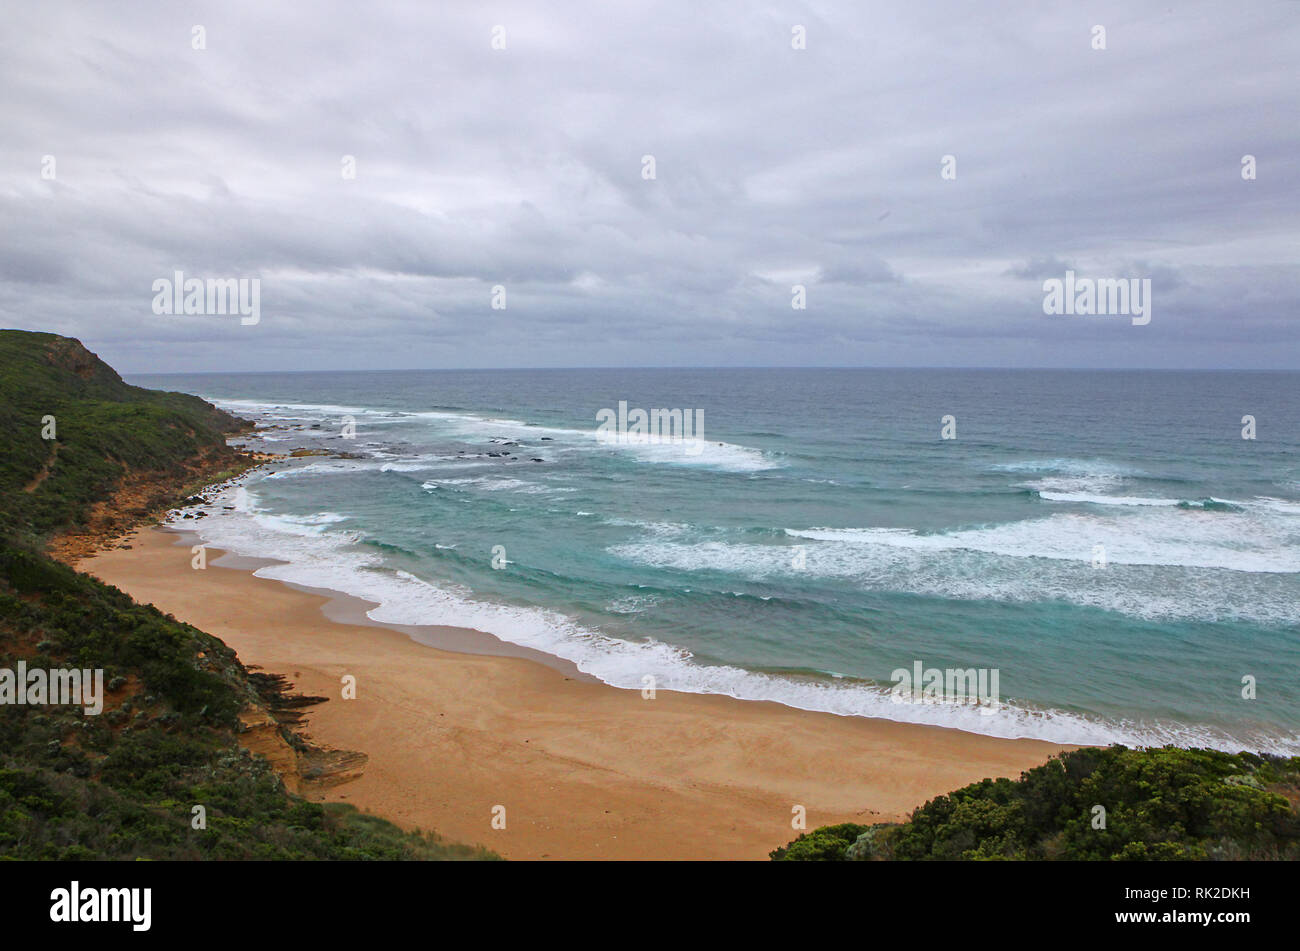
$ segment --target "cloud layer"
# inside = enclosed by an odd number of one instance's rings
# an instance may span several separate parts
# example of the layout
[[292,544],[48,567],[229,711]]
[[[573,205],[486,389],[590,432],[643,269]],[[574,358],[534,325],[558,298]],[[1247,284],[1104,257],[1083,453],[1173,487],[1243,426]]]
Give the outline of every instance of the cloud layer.
[[[1019,3],[718,3],[226,3],[36,4],[9,13],[1,46],[0,321],[77,336],[124,371],[595,365],[904,365],[1300,367],[1300,162],[1299,3],[1095,4],[1088,12]],[[1152,278],[1153,321],[1044,316],[1042,281],[1071,269],[1088,276]],[[179,270],[192,277],[260,277],[262,320],[153,314],[151,282]],[[806,287],[806,310],[791,309],[794,284]],[[1257,179],[1242,179],[1242,156],[1255,156]],[[506,309],[491,308],[494,286],[506,287]],[[944,156],[955,157],[956,178],[940,176]],[[1094,49],[1094,25],[1105,26],[1106,49]],[[807,49],[792,49],[795,26],[804,27]],[[355,179],[343,176],[344,156],[355,157]]]

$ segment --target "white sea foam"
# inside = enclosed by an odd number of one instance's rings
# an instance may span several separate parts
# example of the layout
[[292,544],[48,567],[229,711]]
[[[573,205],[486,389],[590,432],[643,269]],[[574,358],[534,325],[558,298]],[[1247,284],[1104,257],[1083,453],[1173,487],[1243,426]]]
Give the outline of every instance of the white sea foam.
[[970,706],[894,704],[887,687],[843,680],[828,682],[787,678],[725,666],[697,664],[689,651],[652,640],[632,642],[607,636],[553,610],[477,600],[467,588],[446,582],[435,584],[404,571],[386,568],[380,556],[356,546],[357,536],[335,528],[345,516],[329,512],[311,516],[274,515],[260,509],[256,494],[239,485],[216,493],[202,521],[178,523],[199,533],[207,544],[242,555],[276,559],[284,563],[259,568],[256,575],[306,586],[335,590],[377,603],[368,616],[377,621],[405,625],[448,624],[488,631],[507,641],[571,660],[579,669],[619,688],[641,689],[645,675],[652,675],[660,689],[773,701],[795,708],[945,726],[998,737],[1030,737],[1062,743],[1178,744],[1300,753],[1300,737],[1231,737],[1206,729],[1171,724],[1104,721],[1070,712],[1036,709],[1006,701],[999,712],[987,716]]
[[629,595],[612,600],[604,606],[604,610],[617,614],[634,614],[641,613],[658,603],[659,599],[652,595]]
[[1053,459],[1016,461],[992,466],[991,471],[1017,474],[1036,475],[1037,479],[1019,484],[1039,492],[1082,495],[1101,495],[1115,492],[1128,479],[1142,474],[1140,470],[1120,464],[1098,459],[1051,458]]
[[[754,472],[778,467],[778,463],[768,457],[760,450],[728,443],[695,438],[673,441],[654,441],[641,434],[623,434],[618,441],[596,442],[602,448],[630,453],[640,461],[674,465],[706,467],[736,472]],[[644,438],[633,438],[639,435]]]
[[1056,458],[1032,460],[1021,460],[997,464],[990,467],[992,471],[1004,472],[1053,473],[1077,477],[1092,477],[1116,479],[1144,474],[1143,470],[1124,464],[1100,459]]
[[1104,545],[1106,561],[1113,565],[1144,565],[1215,569],[1251,573],[1300,573],[1300,547],[1294,544],[1295,533],[1300,527],[1294,519],[1173,507],[1173,511],[1140,511],[1117,515],[1065,513],[1007,523],[932,533],[890,528],[820,528],[787,531],[787,535],[814,540],[842,542],[867,546],[888,546],[932,552],[971,551],[1007,557],[1092,562],[1095,545]]
[[275,471],[259,475],[259,479],[270,480],[292,479],[307,476],[323,476],[349,474],[364,472],[393,473],[442,472],[483,468],[495,464],[494,460],[476,460],[462,456],[428,454],[405,457],[383,456],[361,459],[335,459],[319,457],[320,461],[303,464],[295,462]]
[[[786,529],[786,534],[804,545],[803,566],[794,567],[791,546],[714,539],[698,541],[650,530],[639,540],[609,547],[608,553],[636,564],[684,572],[709,572],[760,581],[776,577],[817,577],[845,579],[865,590],[906,592],[944,598],[1031,603],[1061,601],[1151,620],[1250,620],[1271,624],[1300,622],[1300,612],[1286,576],[1300,570],[1300,547],[1289,541],[1297,529],[1295,520],[1263,508],[1258,515],[1170,508],[1137,508],[1103,516],[1064,514],[1002,525],[927,534],[897,527]],[[1094,544],[1104,544],[1108,565],[1103,569],[1093,568]]]
[[247,412],[270,415],[288,412],[296,414],[302,413],[307,415],[296,415],[292,418],[312,418],[323,415],[358,415],[377,414],[383,411],[373,411],[365,408],[328,404],[230,399],[208,396],[202,398],[215,405],[232,413]]
[[348,460],[335,460],[326,462],[316,462],[303,465],[294,465],[261,475],[261,479],[271,481],[289,479],[312,475],[325,475],[351,473],[367,468],[360,462]]
[[[435,425],[439,437],[474,442],[487,441],[495,437],[507,437],[514,440],[535,441],[546,435],[553,442],[547,449],[569,451],[622,452],[641,462],[669,465],[710,468],[722,471],[751,472],[779,467],[781,463],[758,449],[705,438],[662,442],[647,439],[601,440],[594,419],[590,429],[532,425],[520,420],[445,411],[402,412],[326,404],[217,399],[208,397],[211,402],[234,413],[254,413],[279,421],[318,421],[338,426],[343,415],[353,416],[361,427],[378,424],[422,423]],[[528,451],[533,454],[541,450],[530,444]]]
[[1167,507],[1179,505],[1180,499],[1168,499],[1103,495],[1083,492],[1063,492],[1038,489],[1038,496],[1047,501],[1070,502],[1133,507]]
[[494,478],[482,476],[469,478],[449,478],[428,480],[422,484],[422,488],[429,490],[436,490],[441,488],[470,489],[492,492],[512,492],[524,494],[559,494],[576,492],[575,488],[548,486],[513,478]]

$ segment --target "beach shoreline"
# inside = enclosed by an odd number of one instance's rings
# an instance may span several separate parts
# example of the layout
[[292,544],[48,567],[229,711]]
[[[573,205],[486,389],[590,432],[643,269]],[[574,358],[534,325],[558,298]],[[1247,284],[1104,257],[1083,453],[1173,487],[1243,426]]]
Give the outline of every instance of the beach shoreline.
[[[791,824],[799,806],[806,810],[806,829],[842,822],[897,821],[928,799],[987,777],[1012,777],[1070,747],[1039,740],[994,738],[948,728],[799,710],[772,702],[658,690],[653,699],[596,681],[567,663],[475,631],[443,626],[399,628],[365,618],[366,602],[344,595],[290,585],[253,575],[258,563],[208,548],[205,570],[191,567],[193,533],[150,525],[77,562],[75,567],[223,640],[245,664],[287,676],[301,692],[331,698],[307,710],[306,733],[319,746],[365,752],[369,762],[358,779],[307,793],[313,799],[350,803],[408,828],[433,829],[451,840],[480,844],[512,859],[762,859],[802,831]],[[342,679],[354,676],[356,699],[342,698]],[[504,807],[505,829],[493,827],[495,808]]]

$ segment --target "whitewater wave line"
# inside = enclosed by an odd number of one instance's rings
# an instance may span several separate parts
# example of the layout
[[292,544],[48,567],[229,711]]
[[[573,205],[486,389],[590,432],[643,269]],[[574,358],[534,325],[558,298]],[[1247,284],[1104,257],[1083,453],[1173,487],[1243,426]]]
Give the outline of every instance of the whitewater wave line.
[[[712,439],[690,438],[672,442],[661,442],[649,438],[603,439],[594,424],[591,430],[531,424],[517,419],[441,411],[411,411],[383,410],[328,404],[294,403],[206,398],[230,412],[259,413],[278,422],[335,420],[340,423],[343,416],[360,417],[370,424],[388,424],[427,421],[441,422],[454,431],[447,435],[494,436],[508,435],[518,439],[547,437],[561,442],[552,449],[623,452],[640,462],[707,468],[736,472],[752,472],[783,467],[783,463],[759,449]],[[274,415],[285,410],[306,412],[310,415],[294,416]]]
[[257,569],[256,576],[338,592],[377,603],[367,614],[376,622],[406,625],[450,624],[489,632],[505,640],[565,659],[608,685],[625,689],[642,689],[646,675],[654,677],[658,689],[771,701],[799,709],[948,727],[1003,738],[1035,738],[1059,743],[1206,746],[1224,749],[1250,748],[1293,755],[1300,753],[1300,736],[1236,736],[1198,725],[1099,719],[1063,710],[1041,709],[1008,701],[991,717],[965,705],[894,704],[888,687],[857,682],[807,682],[727,665],[700,665],[688,650],[651,639],[639,643],[614,638],[550,609],[481,601],[461,585],[435,584],[402,570],[388,569],[379,555],[355,550],[359,534],[331,527],[347,518],[337,512],[305,516],[276,515],[259,509],[256,496],[242,486],[230,486],[202,507],[209,517],[177,525],[198,532],[205,543],[239,555],[277,559],[278,563]]

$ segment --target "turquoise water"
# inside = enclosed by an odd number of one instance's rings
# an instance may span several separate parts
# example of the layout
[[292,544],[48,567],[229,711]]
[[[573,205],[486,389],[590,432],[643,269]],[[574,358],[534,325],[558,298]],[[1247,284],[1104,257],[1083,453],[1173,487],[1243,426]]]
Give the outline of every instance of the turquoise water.
[[[255,374],[137,377],[141,385],[193,392],[260,423],[256,444],[275,451],[326,446],[360,458],[300,458],[227,489],[196,525],[212,545],[289,562],[260,573],[374,599],[378,621],[467,625],[557,655],[615,685],[724,693],[843,713],[947,724],[984,733],[1080,742],[1179,743],[1300,753],[1300,374],[1274,373],[788,369],[657,369]],[[897,704],[888,695],[893,670],[924,667],[997,669],[1003,705],[991,713],[967,704]],[[632,407],[700,410],[704,435],[699,443],[608,443],[596,439],[597,413],[622,401]],[[1240,438],[1246,414],[1256,417],[1257,440]],[[955,416],[956,439],[940,438],[943,416]],[[1241,696],[1247,676],[1257,680],[1254,700]]]

